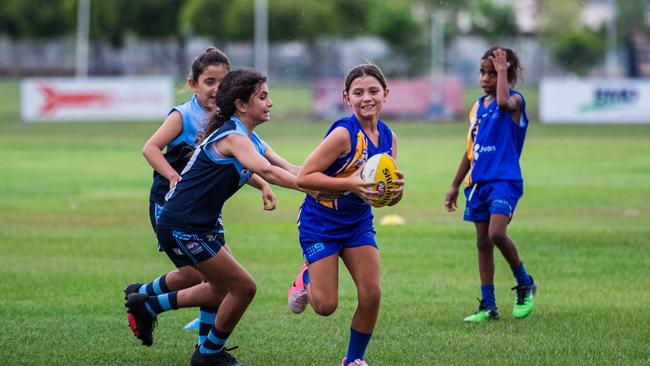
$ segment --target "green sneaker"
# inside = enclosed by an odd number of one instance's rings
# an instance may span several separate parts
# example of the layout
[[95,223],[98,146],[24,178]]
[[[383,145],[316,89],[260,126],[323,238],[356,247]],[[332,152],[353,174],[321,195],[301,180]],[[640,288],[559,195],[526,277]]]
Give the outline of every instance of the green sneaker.
[[473,314],[465,318],[464,322],[478,323],[491,320],[499,320],[499,313],[497,308],[491,308],[484,306],[483,301],[479,300],[480,304],[478,310]]
[[516,296],[513,310],[513,314],[515,318],[521,319],[527,317],[533,311],[536,292],[537,287],[534,281],[531,285],[525,286],[516,286],[511,289],[516,291]]

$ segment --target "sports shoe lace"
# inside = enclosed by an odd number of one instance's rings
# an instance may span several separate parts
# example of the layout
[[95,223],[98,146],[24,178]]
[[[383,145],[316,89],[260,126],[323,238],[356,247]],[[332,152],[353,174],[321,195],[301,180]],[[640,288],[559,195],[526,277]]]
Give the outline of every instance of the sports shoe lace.
[[515,286],[510,289],[512,290],[516,290],[516,294],[517,298],[516,303],[518,305],[523,305],[525,304],[525,300],[528,293],[528,290],[523,286]]
[[294,301],[300,304],[304,304],[303,305],[307,303],[307,297],[303,295],[307,294],[305,289],[299,289],[296,293],[295,298],[294,296]]
[[482,299],[477,298],[477,300],[479,303],[479,307],[475,314],[477,314],[481,312],[489,309],[484,303]]
[[225,348],[225,346],[223,350],[222,357],[223,359],[229,362],[234,363],[238,362],[235,357],[231,355],[231,354],[227,352],[230,351],[234,350],[238,348],[238,346],[233,346],[235,347]]

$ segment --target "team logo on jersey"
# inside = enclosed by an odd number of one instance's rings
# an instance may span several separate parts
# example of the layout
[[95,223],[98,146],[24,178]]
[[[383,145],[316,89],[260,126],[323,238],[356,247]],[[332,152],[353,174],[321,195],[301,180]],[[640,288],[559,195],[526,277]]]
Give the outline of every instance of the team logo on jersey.
[[185,245],[185,246],[190,253],[195,255],[203,251],[204,250],[203,248],[199,243],[195,242],[190,242],[186,244]]
[[496,151],[496,147],[494,146],[482,146],[478,144],[475,144],[473,148],[473,153],[474,159],[475,161],[479,159],[479,155],[483,153]]
[[324,244],[320,242],[307,247],[306,250],[307,253],[306,254],[307,257],[311,257],[324,250],[325,248]]
[[512,207],[508,201],[500,199],[497,199],[492,202],[492,206],[496,208],[499,208],[508,212],[508,216],[512,216],[512,211],[513,211]]

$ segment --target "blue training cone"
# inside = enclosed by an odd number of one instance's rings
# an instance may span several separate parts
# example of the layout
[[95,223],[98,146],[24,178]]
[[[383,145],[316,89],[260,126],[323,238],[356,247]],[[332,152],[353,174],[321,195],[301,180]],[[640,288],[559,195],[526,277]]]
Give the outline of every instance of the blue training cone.
[[198,318],[196,318],[194,319],[185,325],[183,329],[186,330],[190,331],[194,330],[198,331],[200,327],[200,322]]

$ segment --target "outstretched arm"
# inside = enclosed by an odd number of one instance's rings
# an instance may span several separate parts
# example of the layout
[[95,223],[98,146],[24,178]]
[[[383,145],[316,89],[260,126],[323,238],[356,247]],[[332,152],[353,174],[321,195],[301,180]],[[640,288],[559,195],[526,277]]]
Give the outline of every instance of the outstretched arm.
[[255,150],[250,140],[245,136],[237,134],[231,134],[217,142],[217,149],[225,156],[234,156],[245,168],[258,175],[267,182],[287,188],[294,189],[298,189],[296,182],[296,176],[281,168],[273,165]]
[[300,171],[300,166],[295,165],[289,162],[281,156],[274,151],[268,144],[265,151],[264,156],[272,165],[277,166],[297,176],[299,169]]

